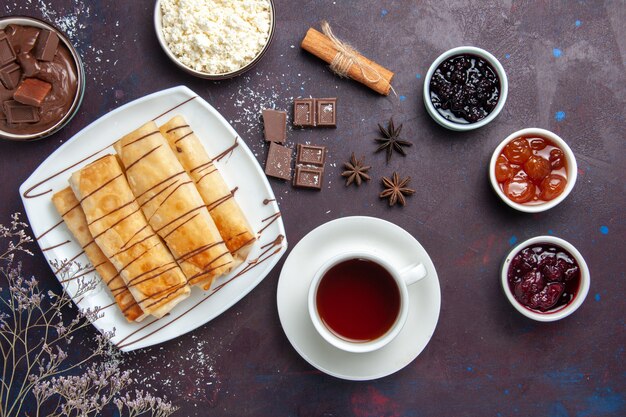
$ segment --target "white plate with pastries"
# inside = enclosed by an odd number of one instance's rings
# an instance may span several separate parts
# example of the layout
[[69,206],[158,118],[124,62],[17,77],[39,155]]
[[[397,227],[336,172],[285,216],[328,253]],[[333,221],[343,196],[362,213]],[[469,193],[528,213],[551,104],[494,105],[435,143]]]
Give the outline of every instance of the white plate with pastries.
[[[31,227],[46,259],[67,267],[62,271],[51,267],[65,290],[73,297],[77,290],[77,278],[71,276],[72,268],[87,267],[80,274],[100,281],[95,288],[74,302],[81,308],[101,308],[101,317],[92,323],[100,332],[116,330],[111,341],[124,352],[161,343],[191,331],[217,317],[256,287],[272,269],[287,249],[286,235],[280,212],[270,185],[259,164],[245,142],[213,107],[187,87],[179,86],[142,97],[106,114],[79,132],[48,157],[20,187],[20,192]],[[184,236],[189,241],[196,238],[180,231],[187,227],[192,234],[200,220],[207,223],[208,233],[195,233],[201,240],[215,231],[214,241],[181,254],[176,252]],[[231,249],[232,239],[224,237],[229,231],[222,225],[242,216],[248,235],[254,237]],[[228,196],[209,202],[201,186],[204,176],[219,176]],[[164,276],[176,273],[183,277],[174,292],[170,287],[148,294],[151,280],[163,283]],[[225,251],[207,263],[191,265],[198,253],[219,246]],[[154,168],[157,154],[177,167],[173,176]],[[175,215],[171,221],[167,219],[166,206],[174,210],[192,203],[194,216]],[[165,261],[148,271],[146,258],[158,248]],[[124,149],[143,146],[144,137],[164,142],[147,152],[139,148],[133,153]],[[137,188],[145,182],[141,169],[156,176],[155,183],[141,194]],[[112,166],[120,173],[107,179],[101,166]],[[207,271],[189,276],[191,266]],[[151,203],[160,200],[153,213],[146,212]],[[125,234],[131,237],[121,245],[115,240]],[[199,282],[189,278],[206,277],[210,270],[211,278]],[[66,208],[57,200],[66,192]],[[205,155],[206,163],[197,162],[197,153]],[[114,196],[113,200],[98,198],[98,193]],[[237,205],[239,217],[226,210]],[[195,141],[195,149],[182,146],[191,140]],[[184,157],[186,151],[189,164],[198,163],[197,167],[187,166]],[[121,287],[112,288],[115,280],[122,282]],[[143,267],[132,273],[132,264]],[[152,223],[157,220],[162,221],[162,228]],[[151,310],[158,302],[163,308]],[[92,181],[101,181],[101,186],[92,185]],[[104,203],[117,205],[104,209]],[[215,211],[226,212],[216,218]],[[152,126],[153,132],[141,134]],[[134,309],[138,311],[134,316],[128,312]]]

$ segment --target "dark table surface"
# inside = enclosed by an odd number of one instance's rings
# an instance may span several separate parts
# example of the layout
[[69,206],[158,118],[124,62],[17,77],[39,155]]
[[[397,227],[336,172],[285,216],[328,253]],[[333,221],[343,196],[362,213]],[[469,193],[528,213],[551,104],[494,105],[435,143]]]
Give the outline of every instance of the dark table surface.
[[[87,78],[85,99],[76,117],[59,134],[34,143],[0,142],[0,177],[4,180],[0,202],[0,223],[8,223],[10,214],[23,209],[17,188],[46,157],[86,125],[126,102],[168,87],[185,84],[211,103],[230,121],[263,164],[267,150],[258,117],[263,107],[289,110],[295,96],[339,97],[338,129],[289,131],[287,145],[309,142],[328,146],[328,165],[321,192],[294,189],[281,181],[270,180],[279,201],[291,248],[312,229],[332,219],[354,215],[376,216],[401,226],[422,243],[437,267],[442,293],[441,313],[435,334],[425,350],[406,368],[383,379],[361,383],[339,380],[319,372],[297,354],[281,329],[276,306],[277,281],[285,257],[257,288],[218,318],[194,331],[162,345],[126,354],[123,367],[134,370],[142,388],[172,400],[181,409],[177,415],[279,416],[617,416],[626,414],[624,236],[626,61],[626,4],[622,1],[502,1],[276,1],[277,23],[275,38],[268,53],[251,72],[228,81],[212,82],[190,77],[175,67],[160,49],[153,30],[153,1],[112,2],[55,0],[24,2],[3,0],[0,13],[32,15],[51,21],[66,30],[85,61]],[[515,242],[546,233],[562,237],[580,249],[591,269],[591,290],[581,309],[562,321],[544,324],[531,321],[514,310],[503,295],[499,283],[499,264]],[[565,139],[578,157],[579,177],[571,195],[559,206],[541,214],[522,214],[506,207],[489,187],[486,167],[494,147],[505,137],[524,126],[550,129]],[[422,101],[423,77],[432,61],[443,51],[459,45],[475,45],[491,51],[501,62],[509,75],[510,93],[504,110],[491,125],[470,133],[453,133],[437,126],[426,113]],[[298,48],[307,29],[328,18],[339,36],[353,43],[357,50],[396,72],[393,84],[398,96],[381,97],[359,84],[333,76],[322,62]],[[405,158],[395,156],[387,166],[383,154],[374,154],[377,124],[391,117],[404,125],[404,137],[414,143]],[[389,207],[379,198],[380,178],[395,171],[411,177],[416,192],[405,208]],[[339,173],[352,151],[366,156],[374,180],[359,188],[345,188]],[[39,251],[24,267],[53,288],[59,288]],[[74,361],[83,355],[84,344],[78,340]],[[90,329],[81,336],[88,339],[96,330]]]

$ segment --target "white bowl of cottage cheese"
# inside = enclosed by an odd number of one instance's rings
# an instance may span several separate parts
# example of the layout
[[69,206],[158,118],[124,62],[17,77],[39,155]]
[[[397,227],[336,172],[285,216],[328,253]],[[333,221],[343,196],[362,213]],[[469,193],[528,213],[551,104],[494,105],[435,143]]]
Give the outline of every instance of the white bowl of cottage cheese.
[[253,67],[262,57],[268,49],[274,34],[275,22],[274,0],[158,0],[155,5],[154,20],[157,38],[166,55],[178,66],[189,73],[199,77],[216,80],[230,78],[241,74]]

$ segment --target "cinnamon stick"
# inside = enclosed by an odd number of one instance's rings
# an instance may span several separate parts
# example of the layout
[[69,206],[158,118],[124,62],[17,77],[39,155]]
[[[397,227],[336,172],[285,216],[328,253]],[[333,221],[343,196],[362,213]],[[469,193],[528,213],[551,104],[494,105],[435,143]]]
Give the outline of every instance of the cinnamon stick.
[[[363,84],[382,95],[388,95],[391,89],[391,83],[394,73],[355,51],[355,63],[348,69],[347,74],[350,78]],[[331,63],[339,51],[331,39],[322,33],[311,27],[307,32],[301,44],[302,48],[328,63]]]

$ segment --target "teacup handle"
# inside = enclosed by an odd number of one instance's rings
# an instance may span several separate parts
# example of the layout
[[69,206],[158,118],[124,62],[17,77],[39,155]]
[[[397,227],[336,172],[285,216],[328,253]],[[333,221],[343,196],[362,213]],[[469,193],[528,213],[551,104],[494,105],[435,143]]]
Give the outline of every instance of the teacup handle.
[[418,263],[407,267],[403,269],[400,273],[400,277],[405,281],[406,285],[411,285],[419,281],[427,276],[427,272],[426,269],[422,263]]

